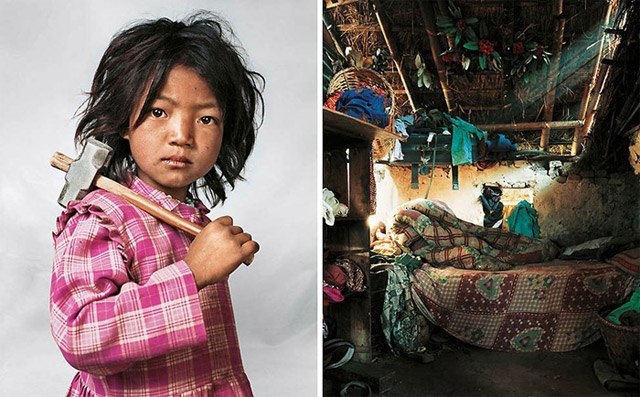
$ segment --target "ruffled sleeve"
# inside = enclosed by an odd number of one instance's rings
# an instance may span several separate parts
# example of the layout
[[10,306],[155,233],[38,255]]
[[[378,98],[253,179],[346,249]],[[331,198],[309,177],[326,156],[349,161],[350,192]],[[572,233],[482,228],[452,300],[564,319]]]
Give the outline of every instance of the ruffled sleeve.
[[127,250],[121,233],[112,216],[108,216],[102,206],[83,201],[71,203],[65,212],[58,218],[54,234],[55,252],[50,294],[51,329],[55,340],[66,360],[75,368],[96,375],[107,375],[123,371],[139,360],[144,360],[186,347],[206,343],[206,333],[196,285],[192,273],[183,260],[157,270],[142,286],[131,280],[128,270],[132,256]]

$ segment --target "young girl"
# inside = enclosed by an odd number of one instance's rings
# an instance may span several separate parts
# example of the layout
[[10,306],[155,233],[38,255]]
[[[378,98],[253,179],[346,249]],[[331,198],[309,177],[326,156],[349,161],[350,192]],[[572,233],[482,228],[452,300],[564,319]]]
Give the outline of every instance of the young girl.
[[114,36],[99,65],[75,136],[78,144],[93,136],[113,147],[115,155],[105,173],[147,198],[193,222],[206,226],[196,239],[160,221],[113,194],[97,189],[80,201],[72,201],[58,219],[54,234],[55,250],[50,299],[51,331],[66,360],[79,370],[68,391],[71,396],[253,395],[243,368],[226,277],[242,263],[251,263],[259,245],[226,215],[211,222],[206,217],[207,209],[198,199],[198,189],[202,189],[214,205],[226,199],[225,185],[234,186],[254,145],[257,126],[256,113],[262,106],[262,76],[246,67],[227,26],[210,14],[198,14],[182,22],[161,19],[136,25]]

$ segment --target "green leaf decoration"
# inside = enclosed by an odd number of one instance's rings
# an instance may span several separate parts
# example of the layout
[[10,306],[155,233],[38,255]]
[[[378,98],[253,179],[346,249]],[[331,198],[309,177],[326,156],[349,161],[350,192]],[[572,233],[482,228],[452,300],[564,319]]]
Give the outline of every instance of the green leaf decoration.
[[416,56],[415,61],[416,68],[420,69],[421,67],[422,69],[422,62],[419,52]]
[[491,54],[497,61],[501,62],[502,60],[502,59],[498,52],[497,51],[493,51]]
[[437,19],[436,25],[443,28],[450,27],[454,26],[454,22],[447,16],[438,16]]
[[544,59],[545,64],[549,64],[550,62],[549,58],[545,56],[543,56],[543,61]]
[[461,19],[462,17],[461,11],[459,7],[458,7],[450,0],[448,8],[452,15],[457,19]]
[[488,36],[488,29],[486,24],[483,19],[483,21],[481,21],[479,27],[479,31],[480,37],[485,38]]
[[422,76],[424,72],[424,68],[419,68],[417,71],[417,75],[418,77]]
[[457,46],[460,42],[462,37],[462,33],[461,31],[457,31],[455,38],[454,45]]
[[479,19],[475,17],[465,18],[465,22],[467,25],[474,24],[475,24],[479,22]]
[[478,41],[478,38],[473,28],[469,27],[467,27],[464,31],[465,36],[471,41]]
[[487,61],[486,54],[481,54],[478,59],[480,67],[483,70],[485,70],[486,64],[486,59]]
[[525,60],[525,65],[530,63],[533,59],[533,55],[531,54],[529,54]]
[[420,89],[423,85],[423,80],[422,78],[418,78],[417,83],[417,84]]
[[453,34],[457,32],[458,31],[457,28],[453,27],[449,27],[451,28],[447,28],[444,32],[447,34]]
[[423,74],[423,76],[422,76],[424,81],[423,84],[427,89],[430,89],[432,85],[432,80],[430,74],[426,73],[428,74]]
[[529,50],[533,50],[537,49],[538,44],[536,43],[538,42],[528,42],[526,43],[525,44],[525,48]]
[[479,49],[478,42],[469,41],[471,42],[467,42],[462,46],[465,48],[471,50],[478,51]]

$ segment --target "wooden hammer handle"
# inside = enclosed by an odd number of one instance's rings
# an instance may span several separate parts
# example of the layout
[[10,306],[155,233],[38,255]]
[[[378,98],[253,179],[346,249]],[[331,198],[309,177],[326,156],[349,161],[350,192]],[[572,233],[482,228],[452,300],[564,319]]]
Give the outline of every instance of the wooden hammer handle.
[[[202,230],[201,226],[191,222],[170,211],[169,211],[152,201],[140,195],[120,184],[99,174],[94,181],[94,185],[121,197],[137,207],[168,224],[195,236]],[[50,164],[55,168],[68,172],[72,159],[61,153],[55,152],[50,160]]]

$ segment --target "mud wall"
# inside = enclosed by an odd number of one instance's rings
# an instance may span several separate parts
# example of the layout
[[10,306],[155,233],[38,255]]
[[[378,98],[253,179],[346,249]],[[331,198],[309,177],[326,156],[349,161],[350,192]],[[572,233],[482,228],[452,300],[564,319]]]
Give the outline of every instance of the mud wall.
[[[604,171],[576,173],[570,170],[569,163],[564,164],[557,162],[539,163],[517,162],[510,166],[498,166],[482,171],[473,166],[459,167],[459,190],[452,190],[452,174],[450,169],[436,168],[428,197],[446,202],[461,219],[481,225],[483,217],[482,207],[478,199],[483,183],[498,184],[511,192],[511,200],[530,197],[534,208],[538,211],[541,236],[551,239],[565,247],[600,237],[632,233],[640,238],[640,190],[637,176],[633,172],[617,173],[608,173]],[[374,175],[376,179],[377,217],[387,222],[397,206],[413,199],[424,198],[431,181],[430,175],[419,176],[419,189],[411,189],[411,172],[409,167],[381,165],[375,165]]]

